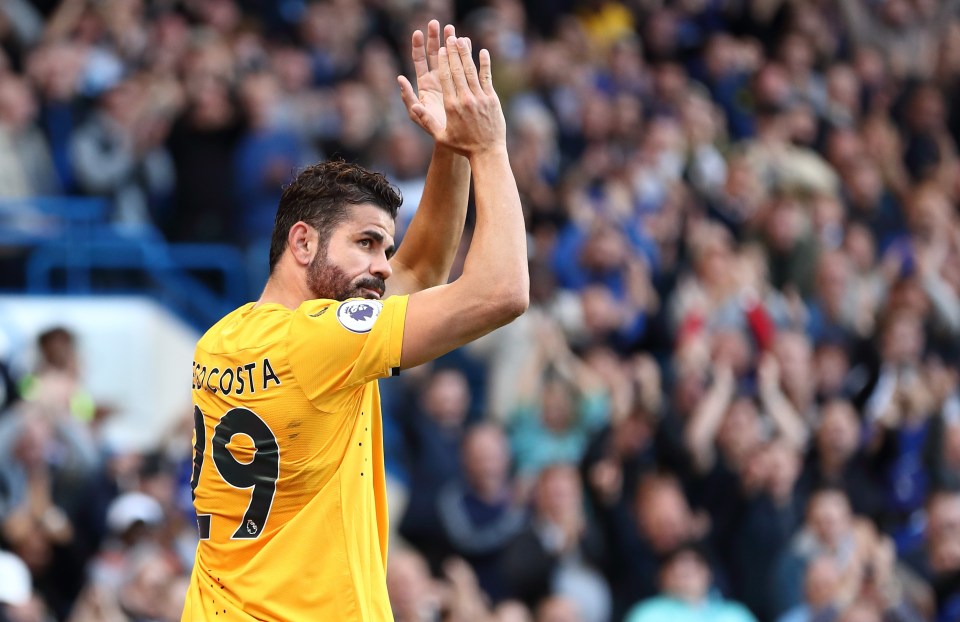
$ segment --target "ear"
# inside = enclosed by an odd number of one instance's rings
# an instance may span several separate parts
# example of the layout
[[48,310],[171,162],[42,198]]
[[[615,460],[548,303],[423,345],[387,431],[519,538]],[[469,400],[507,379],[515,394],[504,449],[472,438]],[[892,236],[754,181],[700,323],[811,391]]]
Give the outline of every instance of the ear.
[[298,264],[305,266],[310,264],[319,250],[319,239],[317,231],[314,228],[302,221],[298,221],[290,229],[288,233],[287,245],[288,249]]

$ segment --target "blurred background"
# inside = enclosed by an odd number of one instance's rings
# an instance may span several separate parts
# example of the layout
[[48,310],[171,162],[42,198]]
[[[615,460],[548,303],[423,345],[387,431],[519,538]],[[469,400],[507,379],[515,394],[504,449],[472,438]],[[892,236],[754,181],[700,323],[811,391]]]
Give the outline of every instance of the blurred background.
[[258,297],[268,271],[266,251],[280,189],[300,165],[341,157],[385,172],[403,192],[398,238],[416,210],[433,145],[405,114],[395,76],[412,76],[409,35],[435,17],[491,52],[530,240],[531,308],[520,320],[436,362],[381,382],[392,528],[388,584],[397,621],[584,622],[955,622],[960,619],[960,118],[960,2],[947,0],[170,0],[1,0],[0,10],[0,621],[178,621],[197,537],[189,490],[192,425],[188,368],[196,338],[225,312]]

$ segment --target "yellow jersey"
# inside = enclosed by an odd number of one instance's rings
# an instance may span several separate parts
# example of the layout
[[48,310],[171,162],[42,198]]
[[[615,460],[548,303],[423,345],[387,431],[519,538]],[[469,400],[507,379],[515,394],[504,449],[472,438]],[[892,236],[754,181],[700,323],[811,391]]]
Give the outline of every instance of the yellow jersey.
[[195,406],[195,430],[192,486],[201,537],[181,621],[299,621],[393,620],[386,589],[387,519],[378,379],[399,370],[407,296],[394,296],[383,300],[309,300],[293,311],[279,304],[245,305],[220,320],[198,341],[193,368],[192,394]]

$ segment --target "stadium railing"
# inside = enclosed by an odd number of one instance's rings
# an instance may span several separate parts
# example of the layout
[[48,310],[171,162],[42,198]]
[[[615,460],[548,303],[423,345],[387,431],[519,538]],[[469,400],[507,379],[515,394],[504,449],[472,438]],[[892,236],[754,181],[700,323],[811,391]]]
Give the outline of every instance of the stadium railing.
[[0,245],[9,253],[22,254],[25,288],[28,293],[51,294],[141,293],[155,298],[197,328],[205,328],[242,302],[246,296],[242,253],[235,247],[222,244],[168,243],[153,226],[123,226],[109,222],[109,203],[99,198],[38,197],[25,199],[0,199]]

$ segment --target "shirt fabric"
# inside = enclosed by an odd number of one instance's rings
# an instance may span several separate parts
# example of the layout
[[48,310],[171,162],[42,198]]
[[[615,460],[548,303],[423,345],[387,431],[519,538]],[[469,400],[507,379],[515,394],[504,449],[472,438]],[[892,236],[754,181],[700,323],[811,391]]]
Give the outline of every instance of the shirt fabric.
[[707,600],[699,604],[692,604],[668,596],[659,596],[640,603],[629,612],[626,618],[626,622],[756,622],[755,618],[746,608],[739,604],[720,600]]
[[399,368],[407,297],[396,296],[383,300],[309,300],[293,311],[279,304],[245,305],[226,316],[203,336],[197,346],[193,370],[196,433],[192,485],[201,536],[182,621],[392,620],[385,580],[388,529],[378,379]]

